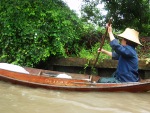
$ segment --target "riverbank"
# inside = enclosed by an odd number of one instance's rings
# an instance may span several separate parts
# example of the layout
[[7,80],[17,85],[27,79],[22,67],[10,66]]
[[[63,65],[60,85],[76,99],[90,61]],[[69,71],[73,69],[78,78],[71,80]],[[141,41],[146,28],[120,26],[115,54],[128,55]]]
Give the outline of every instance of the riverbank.
[[[80,58],[52,58],[46,63],[48,64],[43,66],[45,67],[39,67],[42,68],[49,69],[51,70],[65,72],[74,73],[89,74],[103,76],[110,76],[116,69],[118,61],[109,59],[105,60],[102,61],[97,63],[97,64],[94,68],[94,73],[92,69],[92,68],[94,64],[94,62],[93,60],[89,60]],[[150,78],[150,62],[147,60],[139,60],[139,74],[143,79]]]

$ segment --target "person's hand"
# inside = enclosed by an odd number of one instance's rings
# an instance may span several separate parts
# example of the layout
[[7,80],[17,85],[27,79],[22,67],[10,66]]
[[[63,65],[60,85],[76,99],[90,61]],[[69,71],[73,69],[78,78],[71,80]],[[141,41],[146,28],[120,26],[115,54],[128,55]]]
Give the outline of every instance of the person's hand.
[[107,24],[107,28],[110,39],[110,41],[114,40],[115,38],[112,32],[112,27],[111,23],[109,27]]
[[109,27],[107,23],[107,25],[108,33],[112,33],[112,26],[111,23]]
[[101,49],[99,47],[98,49],[98,53],[101,52],[111,57],[112,57],[112,52],[108,51],[104,49],[99,50]]
[[104,49],[99,50],[101,49],[99,47],[98,49],[98,54],[100,52],[104,52]]

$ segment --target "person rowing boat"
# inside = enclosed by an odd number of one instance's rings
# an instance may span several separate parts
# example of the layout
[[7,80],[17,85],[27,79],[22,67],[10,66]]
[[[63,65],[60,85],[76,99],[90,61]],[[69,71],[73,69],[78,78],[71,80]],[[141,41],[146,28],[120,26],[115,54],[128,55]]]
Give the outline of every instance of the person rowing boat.
[[115,52],[110,52],[104,49],[98,49],[98,52],[101,52],[108,55],[112,57],[113,59],[118,60],[118,65],[116,70],[113,74],[112,77],[102,77],[96,82],[101,83],[114,83],[131,82],[136,82],[140,81],[140,78],[138,72],[138,58],[137,53],[135,48],[139,45],[142,45],[139,40],[139,32],[135,30],[130,28],[126,28],[124,32],[123,33],[118,35],[118,36],[122,38],[121,43],[120,45],[117,39],[116,40],[112,32],[112,25],[108,26],[108,32],[110,40],[110,45],[114,51]]

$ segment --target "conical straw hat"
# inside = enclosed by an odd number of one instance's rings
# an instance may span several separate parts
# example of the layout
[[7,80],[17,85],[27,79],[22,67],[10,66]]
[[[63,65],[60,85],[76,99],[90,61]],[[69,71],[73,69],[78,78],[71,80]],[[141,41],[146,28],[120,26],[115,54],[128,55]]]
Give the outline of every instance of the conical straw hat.
[[126,28],[124,32],[118,35],[119,36],[129,40],[136,43],[140,45],[142,45],[139,40],[139,32],[138,32],[135,30],[130,28]]

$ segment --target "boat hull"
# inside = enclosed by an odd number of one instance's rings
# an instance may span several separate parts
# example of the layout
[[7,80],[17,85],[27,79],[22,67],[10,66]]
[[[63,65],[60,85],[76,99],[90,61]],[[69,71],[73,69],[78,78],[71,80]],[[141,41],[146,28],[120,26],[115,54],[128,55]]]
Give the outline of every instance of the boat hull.
[[[31,74],[20,73],[6,70],[0,69],[0,80],[13,83],[13,84],[17,84],[35,88],[43,88],[53,90],[59,90],[76,91],[80,91],[87,92],[91,91],[100,92],[145,92],[150,91],[150,81],[148,80],[143,80],[142,82],[128,83],[92,83],[82,78],[84,78],[88,77],[83,75],[78,76],[80,77],[80,79],[74,78],[70,79],[62,78],[50,77],[44,76],[40,73],[43,72],[47,72],[47,70],[43,70],[31,68],[26,68],[30,73]],[[49,72],[56,74],[57,74],[60,72],[48,71]],[[39,73],[41,74],[38,74]]]

